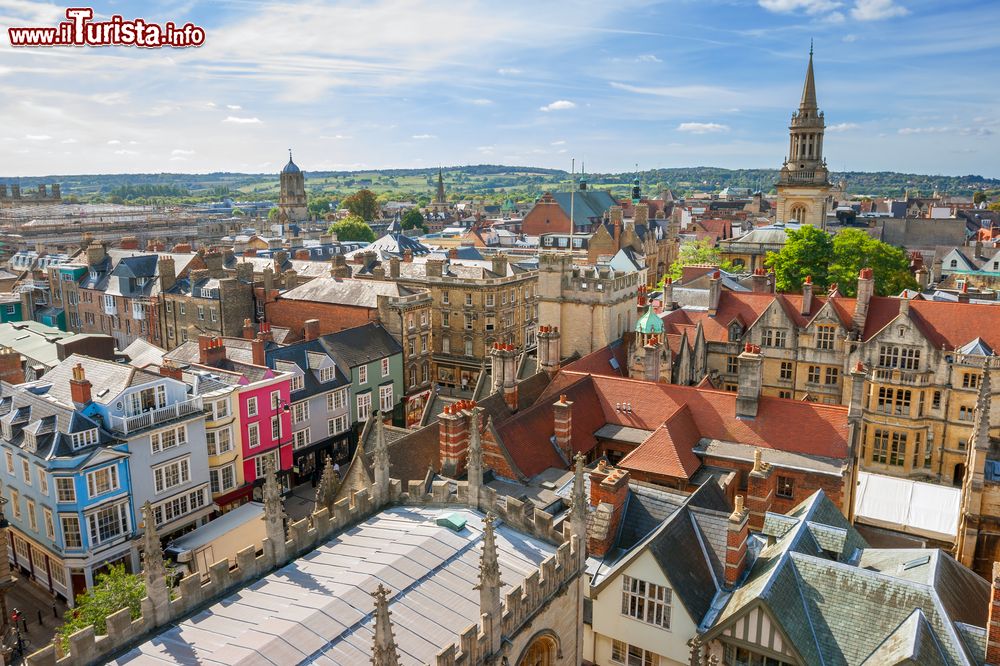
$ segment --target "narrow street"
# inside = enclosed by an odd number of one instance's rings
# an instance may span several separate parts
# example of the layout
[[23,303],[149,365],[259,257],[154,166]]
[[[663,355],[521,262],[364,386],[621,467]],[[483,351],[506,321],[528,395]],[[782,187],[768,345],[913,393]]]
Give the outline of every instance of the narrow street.
[[[56,600],[45,590],[19,575],[13,586],[7,591],[6,598],[8,613],[12,613],[16,609],[23,619],[18,623],[25,653],[29,654],[51,642],[57,627],[62,624],[64,614],[67,610],[66,604]],[[12,629],[4,641],[5,647],[15,647],[17,642],[16,634]],[[13,664],[21,664],[23,660],[15,652]]]

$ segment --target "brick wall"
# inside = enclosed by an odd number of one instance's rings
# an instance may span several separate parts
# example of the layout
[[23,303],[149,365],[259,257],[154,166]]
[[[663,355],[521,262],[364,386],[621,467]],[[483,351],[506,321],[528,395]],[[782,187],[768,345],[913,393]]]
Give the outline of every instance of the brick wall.
[[[786,513],[800,503],[805,500],[817,490],[822,489],[829,499],[838,506],[842,506],[842,501],[844,494],[843,479],[802,471],[785,469],[775,466],[772,472],[775,482],[779,482],[777,477],[786,477],[792,479],[792,498],[786,498],[775,494],[772,507],[768,510],[779,513]],[[707,456],[703,460],[704,465],[733,470],[739,472],[748,477],[753,466],[752,462],[744,462]],[[743,490],[737,493],[742,494]]]
[[371,308],[307,301],[280,299],[266,304],[265,317],[272,325],[289,328],[296,337],[301,335],[306,320],[317,319],[320,323],[320,335],[337,332],[375,321],[377,317],[377,310]]

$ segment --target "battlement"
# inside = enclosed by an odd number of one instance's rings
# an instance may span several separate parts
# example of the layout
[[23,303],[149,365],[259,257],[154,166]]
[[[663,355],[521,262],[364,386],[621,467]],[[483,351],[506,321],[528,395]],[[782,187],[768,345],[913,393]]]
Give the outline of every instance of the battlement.
[[44,184],[38,185],[36,192],[32,193],[22,192],[20,185],[14,185],[0,184],[0,204],[23,205],[37,203],[53,203],[61,201],[61,186],[57,182],[48,186]]

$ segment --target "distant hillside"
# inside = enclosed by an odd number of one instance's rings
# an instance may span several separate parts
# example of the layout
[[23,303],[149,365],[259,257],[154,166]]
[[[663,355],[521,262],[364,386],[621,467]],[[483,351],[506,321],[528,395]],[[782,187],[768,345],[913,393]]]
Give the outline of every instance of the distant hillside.
[[[214,200],[226,195],[238,199],[275,199],[279,193],[277,173],[259,174],[218,172],[206,174],[142,174],[66,175],[20,178],[0,177],[0,183],[19,183],[24,190],[34,190],[38,184],[60,182],[64,197],[74,197],[84,201],[119,201],[139,203],[190,203]],[[570,186],[571,175],[563,170],[496,165],[476,165],[444,168],[445,185],[450,198],[483,197],[499,201],[508,198],[528,202],[546,191]],[[435,188],[437,169],[387,169],[355,172],[336,171],[306,172],[307,189],[310,195],[338,199],[364,187],[372,189],[384,199],[409,199],[428,200]],[[1000,180],[974,176],[941,176],[887,172],[846,172],[832,174],[833,180],[846,179],[850,193],[876,196],[901,195],[905,190],[928,196],[935,191],[956,195],[970,195],[974,192],[1000,190]],[[728,186],[772,191],[779,172],[773,169],[726,169],[710,167],[687,167],[644,171],[637,174],[644,192],[657,192],[668,187],[676,194],[717,191]],[[585,175],[590,186],[610,190],[617,195],[626,195],[636,177],[636,173],[596,173]]]

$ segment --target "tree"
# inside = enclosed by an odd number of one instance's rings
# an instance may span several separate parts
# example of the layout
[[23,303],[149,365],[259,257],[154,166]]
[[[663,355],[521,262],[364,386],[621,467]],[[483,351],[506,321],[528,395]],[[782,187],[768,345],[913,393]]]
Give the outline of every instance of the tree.
[[97,634],[106,634],[106,617],[124,608],[129,608],[133,621],[141,615],[141,601],[145,594],[145,585],[140,575],[127,573],[123,564],[115,564],[106,572],[97,574],[95,586],[90,590],[77,596],[76,607],[67,613],[65,623],[57,629],[57,634],[65,647],[68,647],[69,636],[83,628],[93,625]]
[[329,226],[329,232],[336,234],[338,240],[343,241],[354,241],[373,242],[375,239],[375,234],[371,227],[362,219],[355,215],[350,215],[346,218]]
[[840,293],[846,296],[856,296],[857,279],[860,269],[865,268],[872,268],[876,295],[884,296],[897,295],[906,288],[914,289],[919,287],[909,270],[910,261],[906,251],[875,239],[860,229],[844,229],[834,237],[832,243],[832,255],[828,274],[830,283],[836,282]]
[[981,191],[978,191],[973,194],[973,203],[977,205],[987,200],[987,196],[985,192]]
[[678,259],[668,268],[667,275],[676,280],[681,278],[684,266],[697,265],[707,265],[716,266],[725,271],[732,271],[736,268],[731,262],[722,261],[719,249],[713,245],[709,239],[705,238],[700,240],[683,243],[680,247]]
[[309,213],[321,218],[332,210],[335,200],[331,197],[327,195],[322,195],[310,198],[307,207]]
[[275,222],[279,215],[279,208],[275,206],[269,209],[267,218],[269,222]]
[[379,208],[377,197],[374,192],[368,189],[362,189],[344,199],[342,204],[351,214],[359,217],[364,221],[371,221],[376,218]]
[[231,215],[234,217],[244,217],[246,216],[246,212],[239,208],[235,208],[231,211]]
[[425,233],[427,232],[427,228],[424,222],[424,217],[417,208],[412,208],[403,215],[401,225],[404,230],[419,228]]
[[776,290],[781,291],[799,291],[806,277],[811,276],[813,284],[820,289],[826,289],[829,282],[828,275],[830,262],[833,255],[833,243],[828,233],[810,225],[804,225],[798,229],[788,231],[786,242],[780,252],[769,252],[765,261],[766,265],[774,269],[776,281]]

